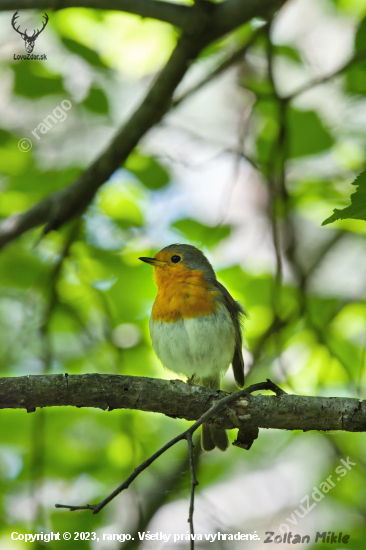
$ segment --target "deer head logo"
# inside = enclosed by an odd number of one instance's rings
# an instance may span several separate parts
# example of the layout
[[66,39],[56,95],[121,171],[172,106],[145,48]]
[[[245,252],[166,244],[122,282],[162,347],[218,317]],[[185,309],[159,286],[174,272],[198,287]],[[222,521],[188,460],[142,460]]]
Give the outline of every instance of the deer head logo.
[[17,33],[21,36],[25,43],[25,48],[28,53],[32,53],[34,48],[35,42],[36,40],[47,24],[49,19],[48,15],[45,12],[44,17],[45,21],[43,23],[41,30],[34,30],[32,35],[30,36],[27,35],[27,29],[23,32],[19,31],[20,25],[16,28],[16,21],[19,16],[18,11],[16,11],[13,16],[11,22],[12,26]]

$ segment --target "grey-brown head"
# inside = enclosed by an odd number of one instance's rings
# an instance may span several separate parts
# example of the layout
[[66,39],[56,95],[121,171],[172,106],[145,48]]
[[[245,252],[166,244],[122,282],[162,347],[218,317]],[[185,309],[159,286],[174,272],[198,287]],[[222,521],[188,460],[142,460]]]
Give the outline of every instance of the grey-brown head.
[[203,277],[208,281],[215,281],[216,277],[215,273],[210,263],[201,251],[197,248],[191,245],[181,244],[176,243],[163,248],[153,258],[141,257],[139,259],[156,267],[162,267],[171,269],[173,271],[175,268],[180,271],[183,267],[190,270],[198,270],[203,272]]

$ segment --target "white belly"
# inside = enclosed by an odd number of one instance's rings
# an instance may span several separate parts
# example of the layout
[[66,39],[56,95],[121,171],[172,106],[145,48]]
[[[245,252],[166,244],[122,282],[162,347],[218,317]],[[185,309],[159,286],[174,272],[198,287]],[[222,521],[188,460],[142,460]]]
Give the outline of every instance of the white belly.
[[175,322],[154,321],[150,318],[150,333],[154,350],[164,366],[180,375],[182,374],[190,378],[194,375],[196,383],[201,383],[203,378],[216,378],[218,382],[227,370],[233,358],[235,346],[235,330],[230,315],[225,307],[221,306],[214,315],[185,319]]

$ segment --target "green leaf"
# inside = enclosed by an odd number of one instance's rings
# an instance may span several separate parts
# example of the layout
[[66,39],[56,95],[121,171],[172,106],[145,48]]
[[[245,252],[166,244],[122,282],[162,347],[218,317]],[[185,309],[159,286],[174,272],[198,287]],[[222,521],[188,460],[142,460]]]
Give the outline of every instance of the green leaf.
[[[301,111],[290,107],[287,114],[288,140],[288,151],[290,159],[319,153],[330,148],[334,142],[333,138],[324,126],[316,112],[312,111]],[[278,119],[278,110],[272,101],[259,101],[257,105],[258,109],[264,117],[264,121],[261,132],[257,139],[257,147],[259,160],[266,163],[273,149],[273,140],[276,140],[279,132]]]
[[258,160],[260,164],[266,165],[273,150],[273,142],[277,137],[279,129],[277,120],[278,116],[278,111],[273,101],[271,100],[267,100],[259,99],[255,105],[255,109],[260,116],[260,124],[261,130],[257,138],[256,143]]
[[258,78],[258,75],[254,75],[249,73],[243,76],[240,80],[240,84],[246,89],[252,92],[256,95],[260,96],[264,96],[273,94],[273,89],[272,85],[269,81]]
[[212,246],[230,235],[231,230],[230,226],[225,225],[216,227],[207,226],[191,219],[183,219],[171,225],[175,228],[189,240],[195,242],[201,242],[208,246]]
[[13,176],[10,188],[13,190],[20,191],[26,194],[30,194],[35,200],[45,197],[52,192],[60,189],[71,183],[73,181],[82,173],[82,169],[77,167],[70,168],[58,171],[57,170],[41,171],[37,167],[32,167],[25,170],[21,173]]
[[143,225],[143,218],[140,210],[138,207],[125,192],[123,188],[117,183],[112,182],[102,188],[98,197],[98,204],[101,210],[116,221],[120,227],[124,229],[133,226],[137,227]]
[[74,40],[69,38],[63,37],[61,40],[65,47],[70,51],[80,56],[91,65],[95,67],[105,69],[109,67],[101,60],[101,59],[97,53],[93,50],[82,44]]
[[23,289],[32,288],[39,288],[46,289],[47,268],[36,258],[23,250],[18,246],[11,249],[5,249],[2,253],[0,263],[0,287],[23,288]]
[[129,171],[133,173],[141,182],[146,187],[150,189],[158,189],[163,187],[168,184],[170,180],[170,176],[163,166],[156,161],[153,157],[145,156],[139,154],[134,151],[128,158],[124,166]]
[[96,113],[103,114],[107,114],[109,111],[109,105],[108,100],[104,92],[101,88],[92,87],[89,91],[87,98],[83,101],[83,105],[89,110]]
[[[349,67],[346,72],[346,79],[347,91],[354,94],[366,95],[366,61],[358,61]],[[366,16],[361,22],[355,36],[355,51],[360,52],[366,50]]]
[[47,95],[65,93],[63,86],[61,77],[48,71],[38,62],[21,61],[21,62],[13,64],[11,67],[15,74],[14,89],[14,93],[31,98],[41,97]]
[[[22,153],[19,154],[19,149],[17,144],[13,138],[12,140],[7,142],[4,146],[0,146],[0,159],[1,173],[11,175],[9,176],[15,175],[26,172],[32,163],[32,159],[31,155],[26,154]],[[28,158],[22,158],[26,156]],[[0,204],[2,201],[0,198]]]
[[334,213],[330,217],[323,221],[322,225],[326,225],[333,222],[338,220],[351,219],[355,219],[366,220],[366,169],[351,183],[357,187],[356,192],[351,195],[351,205],[341,210],[337,209],[334,209]]
[[288,120],[289,136],[288,140],[289,146],[289,156],[292,158],[316,154],[328,149],[333,145],[334,141],[332,137],[323,125],[317,114],[313,111],[300,111],[290,108],[288,114]]
[[346,79],[347,91],[353,94],[366,95],[366,61],[362,61],[354,64],[349,67],[346,72]]
[[2,146],[12,140],[12,134],[5,130],[1,128],[0,129],[0,146]]
[[280,55],[281,55],[288,58],[297,63],[301,63],[302,62],[301,57],[298,51],[292,47],[284,45],[276,45],[275,44],[274,49],[275,54]]
[[355,40],[355,48],[357,52],[359,52],[366,49],[366,17],[364,17],[361,22],[356,33]]

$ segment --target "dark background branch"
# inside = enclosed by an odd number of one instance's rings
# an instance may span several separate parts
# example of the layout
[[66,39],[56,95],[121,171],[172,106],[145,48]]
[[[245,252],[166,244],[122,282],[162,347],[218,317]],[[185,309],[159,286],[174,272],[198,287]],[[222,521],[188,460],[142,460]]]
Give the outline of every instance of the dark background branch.
[[60,9],[84,7],[84,8],[122,11],[135,14],[145,18],[151,18],[172,24],[188,31],[192,22],[191,12],[194,10],[190,7],[162,1],[150,0],[64,0],[61,2],[58,0],[0,0],[0,11],[13,10],[38,9],[42,10],[51,9],[57,10]]
[[[170,58],[140,105],[119,131],[106,149],[77,180],[65,188],[50,195],[22,214],[5,219],[0,226],[0,248],[30,229],[46,224],[45,232],[56,229],[74,217],[83,213],[92,200],[96,192],[125,161],[131,152],[148,130],[158,123],[170,108],[174,91],[187,71],[192,61],[196,59],[200,51],[213,40],[240,26],[255,16],[266,17],[283,4],[285,0],[265,0],[260,3],[251,0],[244,3],[237,0],[228,0],[222,4],[216,5],[207,2],[196,4],[195,8],[187,8],[192,16],[189,30],[184,32]],[[0,10],[39,7],[43,9],[51,5],[43,1],[27,1],[12,3],[12,7],[6,2],[0,0]],[[146,4],[153,5],[159,10],[158,2],[132,2],[121,1],[120,6],[126,5],[126,11],[133,11],[132,7],[136,5],[135,13],[139,14],[138,7]],[[88,3],[83,6],[105,9],[114,2],[104,3],[95,1],[92,6]],[[181,7],[164,3],[161,10]],[[71,7],[70,1],[62,4],[62,8]]]

